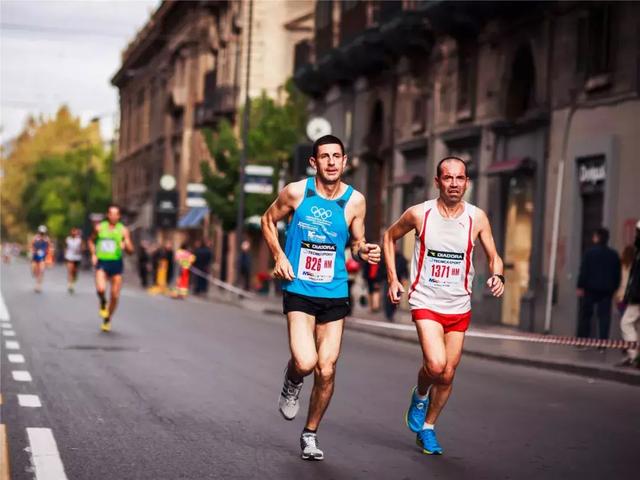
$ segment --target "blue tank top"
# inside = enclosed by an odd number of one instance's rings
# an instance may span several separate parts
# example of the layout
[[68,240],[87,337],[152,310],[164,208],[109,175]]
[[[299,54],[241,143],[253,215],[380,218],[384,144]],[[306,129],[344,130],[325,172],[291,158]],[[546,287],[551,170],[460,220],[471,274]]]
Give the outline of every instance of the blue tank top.
[[35,239],[33,243],[33,259],[39,261],[44,260],[48,252],[49,243],[45,238],[41,238],[39,239]]
[[321,298],[348,298],[348,276],[345,265],[345,249],[348,243],[350,234],[345,215],[345,207],[354,190],[350,185],[342,196],[333,200],[323,198],[316,191],[314,177],[309,177],[306,182],[304,199],[295,210],[287,227],[286,234],[285,253],[292,266],[295,277],[292,281],[283,281],[283,290],[292,293]]

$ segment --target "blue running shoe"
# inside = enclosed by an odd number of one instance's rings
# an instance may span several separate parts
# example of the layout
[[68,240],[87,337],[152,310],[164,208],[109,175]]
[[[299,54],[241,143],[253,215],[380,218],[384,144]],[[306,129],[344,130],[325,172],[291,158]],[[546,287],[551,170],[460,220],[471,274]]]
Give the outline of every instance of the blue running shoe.
[[411,396],[411,404],[405,415],[405,421],[407,426],[412,432],[417,433],[421,431],[424,424],[429,403],[428,396],[426,400],[420,400],[417,396],[417,387],[413,388]]
[[416,442],[418,446],[422,448],[424,454],[435,455],[442,455],[443,451],[436,437],[435,430],[433,429],[423,429],[417,433]]

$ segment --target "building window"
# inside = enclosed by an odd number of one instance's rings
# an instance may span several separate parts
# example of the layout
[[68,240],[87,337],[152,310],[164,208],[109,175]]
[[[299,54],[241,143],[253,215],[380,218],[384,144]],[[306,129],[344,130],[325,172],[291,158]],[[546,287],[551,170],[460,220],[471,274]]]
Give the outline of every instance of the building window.
[[475,97],[476,74],[475,61],[475,49],[469,44],[460,44],[458,54],[458,79],[457,104],[458,120],[464,120],[471,119],[473,115],[473,109]]
[[536,103],[535,96],[535,78],[536,74],[534,60],[530,47],[527,45],[523,45],[516,51],[512,65],[510,82],[506,94],[506,115],[508,119],[515,120],[525,115],[528,111],[534,107]]
[[611,67],[612,5],[606,3],[590,5],[589,9],[578,18],[577,31],[577,44],[576,67],[577,72],[583,74],[589,77],[606,73],[610,71]]
[[426,111],[427,99],[425,95],[420,95],[413,100],[412,108],[411,123],[412,133],[416,134],[424,131],[426,126]]
[[317,3],[316,10],[316,29],[320,30],[321,29],[331,26],[332,22],[333,1],[322,1]]

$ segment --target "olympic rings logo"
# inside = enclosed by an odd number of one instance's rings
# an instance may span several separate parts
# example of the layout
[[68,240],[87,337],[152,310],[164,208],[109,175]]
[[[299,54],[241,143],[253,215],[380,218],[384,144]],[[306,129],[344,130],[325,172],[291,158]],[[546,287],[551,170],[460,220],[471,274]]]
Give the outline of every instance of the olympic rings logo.
[[314,206],[311,209],[311,213],[317,218],[318,218],[322,220],[326,220],[332,216],[332,211],[320,207]]

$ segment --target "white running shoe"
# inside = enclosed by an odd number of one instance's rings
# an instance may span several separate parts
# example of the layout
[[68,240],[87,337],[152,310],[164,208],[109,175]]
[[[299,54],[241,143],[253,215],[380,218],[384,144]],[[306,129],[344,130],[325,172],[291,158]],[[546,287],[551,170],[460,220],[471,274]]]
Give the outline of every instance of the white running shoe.
[[287,376],[287,368],[285,368],[284,381],[281,393],[280,394],[278,404],[279,410],[286,420],[293,420],[297,414],[300,406],[299,401],[299,395],[302,388],[303,382],[296,384],[290,381]]
[[318,447],[317,434],[309,432],[303,432],[300,439],[301,449],[302,449],[301,458],[305,460],[309,460],[320,461],[324,459],[324,455],[322,450]]

